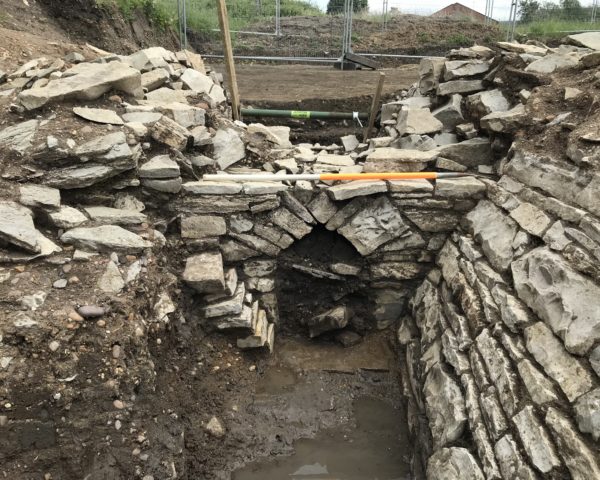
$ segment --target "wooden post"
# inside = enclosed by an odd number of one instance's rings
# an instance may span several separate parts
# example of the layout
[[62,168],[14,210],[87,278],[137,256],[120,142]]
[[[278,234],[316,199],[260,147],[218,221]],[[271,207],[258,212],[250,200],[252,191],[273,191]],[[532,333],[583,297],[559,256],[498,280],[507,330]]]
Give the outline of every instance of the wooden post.
[[372,130],[374,126],[383,88],[383,86],[385,79],[385,74],[381,72],[379,78],[376,91],[372,102],[368,125],[364,131],[363,138],[363,142],[366,142],[369,138]]
[[240,102],[232,48],[228,19],[227,8],[224,0],[216,0],[218,9],[219,20],[222,37],[226,67],[229,81],[229,88],[231,97],[232,115],[234,120],[240,120]]

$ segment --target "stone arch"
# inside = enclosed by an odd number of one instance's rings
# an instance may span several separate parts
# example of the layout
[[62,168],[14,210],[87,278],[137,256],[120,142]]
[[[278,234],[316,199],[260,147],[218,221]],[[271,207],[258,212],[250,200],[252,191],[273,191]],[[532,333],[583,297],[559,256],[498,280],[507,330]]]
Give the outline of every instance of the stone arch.
[[[244,184],[238,193],[228,195],[229,183],[220,192],[213,182],[208,193],[200,182],[188,187],[188,194],[176,206],[182,214],[182,238],[196,238],[203,249],[212,248],[214,259],[205,275],[219,274],[219,286],[205,297],[204,313],[220,318],[217,329],[239,328],[240,324],[254,330],[257,323],[267,322],[272,333],[278,321],[278,312],[274,273],[280,253],[311,233],[316,226],[337,233],[349,241],[361,256],[363,264],[356,277],[364,281],[373,301],[373,315],[378,328],[386,328],[402,315],[408,297],[433,266],[436,253],[460,220],[461,212],[470,210],[485,190],[484,184],[476,179],[467,178],[438,181],[436,185],[425,180],[413,181],[379,181],[355,182],[330,186],[325,184],[288,186],[273,182]],[[194,217],[195,231],[185,232],[186,217]],[[208,293],[201,288],[195,288],[201,293]],[[189,284],[189,275],[183,274]],[[215,305],[225,308],[210,308]]]

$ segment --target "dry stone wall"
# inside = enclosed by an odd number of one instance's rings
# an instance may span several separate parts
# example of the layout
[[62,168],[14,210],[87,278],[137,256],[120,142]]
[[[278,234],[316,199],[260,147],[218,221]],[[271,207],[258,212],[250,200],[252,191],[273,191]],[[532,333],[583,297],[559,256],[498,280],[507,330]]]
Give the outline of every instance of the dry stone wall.
[[[410,314],[404,317],[398,335],[406,361],[404,388],[409,398],[409,424],[417,445],[412,465],[428,479],[468,479],[600,478],[600,453],[597,442],[600,435],[600,275],[597,265],[600,256],[598,115],[579,114],[574,104],[567,104],[573,111],[539,117],[540,106],[549,100],[542,95],[558,95],[568,100],[571,91],[553,85],[548,79],[537,76],[534,84],[548,84],[547,91],[536,89],[533,96],[508,90],[503,78],[510,62],[526,61],[525,71],[547,75],[546,64],[557,65],[556,58],[568,58],[551,72],[579,64],[579,75],[592,75],[587,69],[592,53],[564,46],[554,52],[534,45],[503,44],[504,52],[490,61],[498,65],[495,76],[484,79],[500,89],[467,96],[463,102],[473,119],[481,113],[480,127],[488,132],[493,144],[514,142],[502,160],[492,166],[499,180],[485,179],[485,196],[465,215],[438,254],[435,266],[410,300]],[[428,91],[437,84],[437,94],[449,95],[453,75],[454,61],[435,63],[422,62],[421,90]],[[505,100],[520,98],[523,103],[513,107]],[[451,86],[465,92],[465,84]],[[553,147],[559,138],[563,150]],[[480,60],[471,64],[479,70]]]

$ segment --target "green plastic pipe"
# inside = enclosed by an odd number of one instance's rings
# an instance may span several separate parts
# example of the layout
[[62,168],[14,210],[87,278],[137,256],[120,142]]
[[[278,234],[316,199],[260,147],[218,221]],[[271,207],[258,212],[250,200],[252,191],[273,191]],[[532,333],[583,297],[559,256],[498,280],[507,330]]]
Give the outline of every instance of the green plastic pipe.
[[286,118],[309,119],[353,119],[368,120],[368,114],[361,112],[337,112],[315,111],[275,110],[277,109],[241,109],[242,116],[261,117],[273,117]]

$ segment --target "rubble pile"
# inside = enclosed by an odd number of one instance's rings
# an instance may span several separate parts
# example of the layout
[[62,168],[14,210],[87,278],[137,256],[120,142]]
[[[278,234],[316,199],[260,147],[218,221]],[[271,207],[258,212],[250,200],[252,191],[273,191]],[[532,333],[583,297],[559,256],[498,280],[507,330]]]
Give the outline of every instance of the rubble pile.
[[[542,45],[499,43],[496,49],[478,46],[453,50],[447,59],[424,59],[418,84],[382,108],[380,135],[363,143],[350,134],[337,145],[290,144],[288,128],[229,120],[221,76],[208,69],[197,54],[150,48],[129,56],[105,55],[88,61],[74,54],[62,59],[34,59],[0,78],[0,104],[10,109],[0,131],[0,313],[0,424],[9,424],[10,468],[17,469],[31,450],[25,440],[32,428],[49,432],[39,461],[50,465],[57,447],[79,458],[82,446],[75,440],[92,423],[122,434],[119,445],[136,448],[136,476],[150,471],[159,478],[177,478],[185,448],[180,419],[170,411],[172,438],[156,459],[141,451],[154,449],[145,437],[151,417],[133,420],[138,392],[154,392],[156,370],[149,338],[159,347],[170,326],[200,325],[203,332],[223,332],[240,362],[240,350],[272,351],[279,326],[276,272],[281,252],[320,229],[336,232],[357,252],[352,262],[315,264],[301,261],[292,267],[306,276],[356,284],[369,303],[368,328],[385,329],[403,319],[397,336],[402,349],[403,388],[409,399],[408,419],[415,446],[413,465],[416,477],[472,479],[577,478],[598,476],[600,341],[599,296],[600,224],[600,115],[597,111],[600,56],[588,36],[573,35],[570,44],[552,50]],[[288,173],[416,171],[424,170],[467,172],[472,176],[456,179],[340,182],[239,182],[202,180],[203,173]],[[334,332],[355,334],[347,296],[336,296],[330,305],[305,319],[302,326],[310,338]],[[60,417],[76,405],[81,394],[110,396],[112,402],[85,417]],[[40,417],[18,392],[29,390],[50,401],[51,416]],[[227,438],[227,429],[211,413],[204,428],[218,438]],[[194,370],[203,375],[234,365],[209,365],[200,357]],[[92,467],[74,460],[82,479]]]

